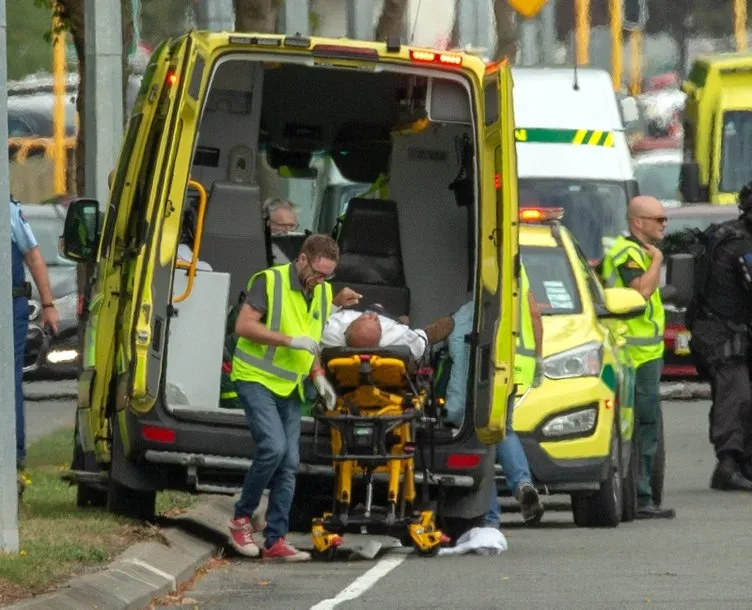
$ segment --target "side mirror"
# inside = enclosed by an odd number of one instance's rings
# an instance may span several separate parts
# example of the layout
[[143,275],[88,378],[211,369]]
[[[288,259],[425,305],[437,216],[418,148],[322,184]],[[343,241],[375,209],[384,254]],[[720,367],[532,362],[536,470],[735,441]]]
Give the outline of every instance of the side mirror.
[[80,262],[92,262],[96,260],[99,242],[100,220],[99,204],[97,200],[81,198],[73,201],[69,204],[66,215],[62,240],[62,252],[65,257]]
[[605,304],[597,314],[600,319],[629,319],[643,314],[646,308],[647,304],[645,300],[639,292],[631,288],[608,288],[604,290]]
[[680,174],[680,190],[684,202],[691,203],[701,202],[701,194],[699,172],[699,164],[695,161],[691,161],[682,163]]
[[668,258],[666,265],[666,285],[674,288],[676,292],[672,300],[678,305],[688,305],[692,299],[694,288],[695,259],[693,255],[688,253],[671,254]]

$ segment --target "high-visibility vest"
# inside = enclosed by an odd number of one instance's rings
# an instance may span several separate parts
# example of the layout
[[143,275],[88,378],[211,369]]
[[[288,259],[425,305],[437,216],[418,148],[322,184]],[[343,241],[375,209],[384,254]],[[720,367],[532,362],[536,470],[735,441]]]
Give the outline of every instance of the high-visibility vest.
[[[290,264],[270,267],[253,276],[247,285],[249,290],[254,278],[265,273],[268,309],[266,313],[266,328],[290,336],[307,336],[318,342],[330,313],[333,299],[331,284],[325,281],[314,288],[312,300],[309,308],[303,293],[290,287]],[[278,396],[288,396],[297,388],[303,399],[302,381],[309,372],[314,361],[314,356],[306,351],[287,347],[262,345],[241,337],[237,343],[233,358],[231,380],[254,382],[261,384]]]
[[520,307],[520,331],[517,336],[514,363],[514,383],[518,385],[518,391],[531,386],[535,375],[536,359],[536,351],[532,317],[528,296],[529,286],[529,280],[524,267],[521,264],[520,289],[519,303]]
[[[624,322],[627,328],[625,336],[627,351],[636,366],[662,357],[664,352],[665,313],[659,289],[656,289],[648,300],[646,309],[643,315],[631,318]],[[623,264],[630,259],[634,261],[643,272],[647,271],[651,263],[651,259],[639,244],[621,235],[614,242],[612,246],[604,258],[602,266],[602,277],[607,288],[625,286],[618,269]]]

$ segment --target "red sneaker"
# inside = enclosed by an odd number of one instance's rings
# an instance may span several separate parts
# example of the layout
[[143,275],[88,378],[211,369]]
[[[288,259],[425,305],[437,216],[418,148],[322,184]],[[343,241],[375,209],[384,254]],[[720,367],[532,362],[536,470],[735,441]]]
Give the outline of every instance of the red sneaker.
[[260,554],[260,549],[254,541],[253,536],[253,528],[251,518],[247,517],[234,519],[229,522],[229,526],[230,534],[229,538],[232,546],[237,552],[245,556],[252,557],[258,557]]
[[270,548],[264,548],[262,560],[275,560],[291,562],[299,562],[310,561],[311,557],[310,553],[298,550],[288,544],[284,538],[278,538]]

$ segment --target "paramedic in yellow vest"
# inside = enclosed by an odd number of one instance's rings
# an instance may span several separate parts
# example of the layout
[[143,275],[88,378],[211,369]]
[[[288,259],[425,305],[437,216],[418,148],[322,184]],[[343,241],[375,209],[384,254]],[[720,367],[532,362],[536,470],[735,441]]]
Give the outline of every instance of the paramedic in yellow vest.
[[[241,554],[254,557],[262,552],[254,539],[258,523],[253,517],[265,489],[269,489],[263,558],[290,561],[310,561],[310,554],[299,551],[285,541],[299,463],[299,439],[304,380],[309,377],[330,410],[335,407],[336,393],[326,378],[318,359],[320,337],[333,305],[332,288],[327,280],[331,279],[338,263],[339,251],[336,242],[328,235],[314,234],[307,237],[295,262],[269,268],[254,275],[249,282],[246,300],[239,312],[235,328],[238,339],[233,358],[231,377],[246,415],[255,447],[255,454],[229,525],[231,545]],[[351,301],[337,303],[344,306],[357,302],[358,294]]]
[[664,237],[667,220],[662,204],[656,198],[638,195],[629,202],[627,215],[629,235],[618,237],[604,258],[601,270],[606,287],[630,287],[638,291],[648,302],[644,314],[624,321],[626,346],[635,367],[635,405],[636,435],[640,457],[637,519],[674,518],[675,510],[658,507],[653,500],[651,483],[658,443],[660,411],[660,381],[663,364],[665,315],[659,287],[663,256],[657,245]]
[[[515,355],[515,382],[519,395],[529,388],[536,388],[542,383],[544,374],[542,353],[543,329],[541,315],[524,266],[521,266],[520,283],[520,332],[517,337]],[[496,447],[496,455],[505,477],[507,487],[520,505],[521,514],[526,524],[537,524],[543,516],[544,509],[532,480],[529,464],[520,440],[513,429],[513,412],[510,408],[507,413],[506,434],[504,438]],[[496,488],[494,484],[490,506],[485,518],[486,527],[499,527],[501,515]]]

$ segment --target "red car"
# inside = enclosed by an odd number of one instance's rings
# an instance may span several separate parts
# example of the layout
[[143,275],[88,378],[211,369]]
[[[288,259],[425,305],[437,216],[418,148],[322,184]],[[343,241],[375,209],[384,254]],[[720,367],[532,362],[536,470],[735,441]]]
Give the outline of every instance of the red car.
[[[672,379],[692,377],[698,375],[695,366],[691,358],[689,346],[690,334],[684,324],[684,317],[685,309],[666,303],[665,307],[666,313],[666,324],[664,338],[665,347],[663,377]],[[738,217],[738,207],[731,205],[697,204],[684,204],[680,206],[664,208],[669,219],[666,231],[667,241],[671,241],[671,235],[688,228],[704,229],[714,223],[720,223]],[[670,254],[681,252],[672,246]],[[664,268],[661,283],[665,283],[665,266]]]

